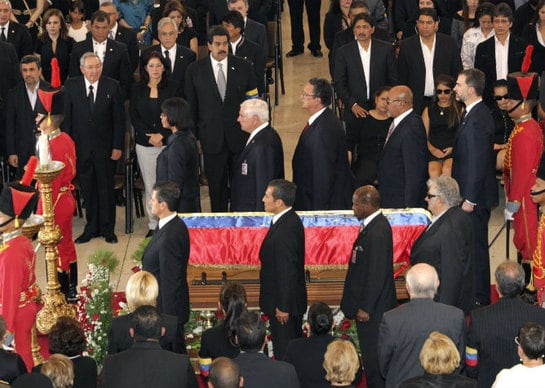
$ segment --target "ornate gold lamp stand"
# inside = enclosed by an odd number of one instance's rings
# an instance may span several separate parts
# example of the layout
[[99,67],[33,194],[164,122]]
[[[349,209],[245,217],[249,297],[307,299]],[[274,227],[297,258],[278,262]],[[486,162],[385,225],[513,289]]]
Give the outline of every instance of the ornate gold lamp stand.
[[64,295],[60,291],[60,284],[57,277],[57,270],[58,254],[57,245],[62,237],[61,229],[54,223],[54,216],[51,183],[65,167],[63,163],[59,161],[52,161],[46,165],[41,164],[36,170],[34,176],[41,184],[41,196],[43,203],[43,211],[44,223],[38,234],[38,241],[45,247],[46,259],[47,293],[41,296],[44,305],[37,315],[36,320],[37,329],[43,334],[47,334],[56,321],[59,316],[67,316],[75,318],[76,314],[75,308],[67,303]]

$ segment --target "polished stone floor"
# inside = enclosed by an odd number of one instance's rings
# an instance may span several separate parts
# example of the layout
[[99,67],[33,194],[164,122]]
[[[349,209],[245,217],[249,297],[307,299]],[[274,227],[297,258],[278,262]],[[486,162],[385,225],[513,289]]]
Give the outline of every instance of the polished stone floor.
[[[329,74],[327,62],[327,50],[322,42],[324,57],[320,59],[312,57],[308,51],[303,55],[292,58],[284,58],[284,71],[286,94],[281,96],[279,106],[273,106],[273,115],[272,122],[275,129],[279,132],[283,142],[285,159],[286,177],[292,179],[291,160],[299,135],[307,120],[308,116],[307,112],[301,108],[300,95],[304,84],[311,78],[316,76],[329,78]],[[87,258],[99,248],[112,250],[120,261],[120,266],[111,277],[114,287],[118,290],[123,290],[129,277],[132,273],[131,269],[134,265],[131,257],[147,232],[147,222],[146,218],[135,219],[134,234],[124,234],[125,227],[124,207],[117,207],[117,214],[116,233],[120,242],[116,244],[108,244],[101,238],[95,239],[88,243],[76,246],[78,255],[79,278],[81,282],[87,271]],[[496,264],[505,259],[505,232],[502,233],[490,250],[492,275]],[[503,212],[504,196],[502,188],[500,194],[501,205],[493,211],[492,218],[490,222],[489,235],[491,240],[503,224]],[[286,7],[282,20],[284,53],[291,49],[288,8]],[[41,287],[45,289],[46,281],[45,277],[44,250],[40,249],[38,253],[39,260],[36,269],[38,280]],[[74,237],[79,236],[83,229],[84,219],[74,217]],[[203,211],[208,211],[210,207],[208,200],[207,188],[202,187],[201,194]],[[328,2],[322,1],[322,16],[329,6]],[[511,260],[516,258],[515,251],[511,243]],[[308,31],[305,25],[305,33],[308,38]]]

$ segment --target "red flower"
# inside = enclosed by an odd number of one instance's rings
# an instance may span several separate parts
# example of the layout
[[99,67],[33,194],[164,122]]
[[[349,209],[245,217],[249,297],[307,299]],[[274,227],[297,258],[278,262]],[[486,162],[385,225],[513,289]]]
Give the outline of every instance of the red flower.
[[262,313],[261,316],[262,321],[266,322],[269,321],[269,318],[267,314]]
[[347,334],[343,333],[341,336],[341,338],[346,339],[350,339],[350,336]]
[[95,321],[97,321],[99,318],[99,314],[95,313],[96,314],[93,314],[92,320]]
[[266,336],[267,341],[272,341],[272,335],[270,334]]
[[351,326],[352,324],[349,320],[345,319],[341,324],[340,329],[340,331],[344,331],[348,330]]
[[221,310],[216,310],[215,314],[217,319],[220,320],[222,320],[224,317],[223,311]]
[[131,268],[131,271],[134,273],[136,273],[142,270],[137,266],[135,266]]

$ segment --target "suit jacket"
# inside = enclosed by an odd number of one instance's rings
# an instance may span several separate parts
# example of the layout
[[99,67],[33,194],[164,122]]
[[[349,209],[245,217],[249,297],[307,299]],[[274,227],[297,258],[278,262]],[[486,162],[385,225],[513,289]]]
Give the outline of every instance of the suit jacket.
[[[94,359],[88,356],[82,356],[80,355],[73,358],[71,356],[71,360],[73,364],[74,372],[74,381],[73,388],[96,388],[97,384],[97,365]],[[32,373],[41,373],[41,369],[44,365],[42,364],[36,366],[32,369]]]
[[468,314],[473,300],[472,282],[466,280],[471,278],[474,247],[473,225],[470,218],[460,207],[454,206],[449,209],[426,230],[422,233],[414,243],[411,252],[411,264],[426,263],[434,266],[439,276],[440,283],[435,300],[439,302],[457,307]]
[[493,152],[494,122],[489,110],[484,102],[480,102],[467,113],[459,126],[454,143],[452,176],[459,184],[461,196],[483,208],[490,209],[498,203],[498,196],[495,175],[495,157]]
[[[351,108],[355,103],[368,110],[373,104],[373,94],[380,88],[387,85],[391,86],[397,84],[397,71],[393,46],[380,40],[372,39],[371,45],[370,62],[370,71],[369,78],[370,90],[367,92],[367,85],[359,50],[359,42],[355,40],[337,50],[335,54],[334,86],[338,96],[345,105],[345,114],[355,120]],[[369,99],[366,97],[369,93]]]
[[307,307],[307,294],[304,276],[305,239],[303,225],[299,216],[291,209],[280,217],[270,228],[262,243],[259,254],[261,263],[260,274],[260,291],[259,302],[262,311],[270,316],[274,316],[276,308],[293,316],[303,315]]
[[7,42],[12,44],[15,48],[17,53],[18,58],[22,58],[23,56],[32,54],[34,51],[34,47],[32,41],[32,39],[27,27],[25,25],[14,22],[10,20],[9,24],[9,28],[7,31]]
[[477,384],[476,380],[467,377],[459,374],[456,371],[450,374],[430,374],[426,373],[422,376],[409,379],[401,383],[400,388],[420,388],[424,387],[429,388],[442,388],[446,387],[453,388],[476,388]]
[[421,375],[425,372],[420,363],[419,356],[422,346],[429,335],[433,331],[438,331],[448,336],[455,344],[461,356],[464,354],[465,331],[466,323],[463,312],[459,309],[451,306],[435,302],[431,299],[425,298],[415,298],[408,303],[384,313],[379,332],[379,340],[378,355],[381,372],[386,380],[386,388],[396,387],[404,380]]
[[187,282],[187,267],[190,251],[189,234],[186,226],[180,217],[176,216],[164,226],[155,232],[152,239],[144,251],[142,263],[142,269],[151,272],[156,278],[159,284],[159,293],[157,301],[157,307],[162,313],[177,316],[180,324],[185,324],[189,318],[189,294]]
[[100,155],[106,158],[110,158],[112,149],[123,150],[124,140],[124,110],[119,83],[113,79],[103,76],[99,80],[96,92],[94,110],[90,112],[84,76],[69,78],[65,85],[65,116],[62,126],[63,131],[67,132],[75,142],[78,164],[87,160],[94,155]]
[[[196,54],[190,49],[179,44],[176,44],[176,57],[173,64],[174,66],[172,73],[169,68],[167,69],[171,79],[177,81],[180,85],[180,96],[184,97],[184,93],[186,84],[186,73],[189,65],[196,60]],[[140,67],[142,72],[151,52],[154,51],[159,52],[164,58],[164,54],[161,49],[161,45],[159,44],[150,47],[144,51],[141,58]]]
[[168,139],[167,145],[161,152],[157,158],[156,175],[157,181],[164,181],[168,180],[176,183],[180,190],[180,198],[177,210],[182,213],[189,213],[200,212],[200,196],[199,173],[199,157],[197,143],[193,133],[188,129],[171,133]]
[[70,57],[70,53],[75,42],[70,36],[65,39],[57,39],[56,52],[53,52],[53,41],[47,36],[44,41],[37,39],[36,48],[36,53],[40,55],[41,59],[42,71],[43,78],[48,81],[51,81],[52,72],[51,61],[54,57],[57,59],[59,67],[61,84],[65,82],[69,72]]
[[267,31],[264,25],[247,17],[244,29],[244,37],[249,40],[257,44],[261,48],[263,57],[266,58],[269,53],[268,48],[268,44]]
[[277,132],[269,125],[259,132],[244,149],[239,156],[234,168],[232,176],[231,191],[231,211],[264,211],[264,206],[262,201],[263,195],[269,182],[274,179],[284,179],[284,162],[282,142]]
[[380,317],[384,312],[394,308],[397,304],[393,273],[393,246],[391,225],[382,213],[373,218],[370,222],[359,234],[354,244],[347,271],[341,303],[341,309],[348,318],[355,319],[359,308],[373,317]]
[[199,352],[199,357],[204,359],[209,358],[214,359],[218,357],[224,357],[233,358],[237,357],[240,352],[239,346],[233,346],[227,337],[225,333],[224,320],[221,323],[203,332],[201,338],[201,346]]
[[249,388],[299,388],[300,386],[298,378],[295,369],[292,365],[282,361],[275,361],[270,359],[264,354],[260,352],[246,352],[240,354],[234,360],[240,367],[241,374],[244,378],[244,387]]
[[[32,108],[26,89],[26,83],[20,82],[17,86],[10,90],[10,95],[6,111],[6,145],[7,155],[17,155],[19,159],[19,171],[21,171],[30,157],[35,154],[36,138],[36,120],[37,110]],[[40,80],[39,87],[46,89],[52,88],[50,84],[44,81]]]
[[[495,50],[495,38],[494,36],[477,45],[475,56],[474,67],[484,72],[486,77],[485,88],[483,92],[483,98],[487,104],[491,107],[495,105],[495,101],[493,99],[493,83],[497,80]],[[521,38],[511,33],[509,37],[508,56],[508,73],[520,71],[526,48],[526,42]]]
[[[102,76],[113,78],[119,82],[121,89],[123,100],[129,96],[130,88],[132,81],[131,65],[127,48],[124,44],[108,38],[107,40],[105,53],[102,70]],[[88,34],[87,38],[81,42],[75,43],[72,49],[70,59],[70,69],[69,73],[70,77],[75,77],[81,75],[80,66],[80,58],[85,52],[94,52],[92,36]]]
[[467,367],[467,373],[469,377],[477,378],[479,387],[490,387],[501,369],[510,368],[519,362],[519,357],[517,353],[517,346],[513,340],[518,334],[520,327],[526,322],[530,321],[545,325],[545,310],[537,306],[529,304],[517,297],[513,298],[501,297],[497,303],[472,311],[467,338],[467,347],[477,351],[478,361],[475,367],[468,362]]
[[[425,87],[425,77],[426,71],[419,34],[403,40],[402,40],[398,58],[399,83],[409,86],[413,93],[413,105],[416,112],[419,113],[423,110],[423,99]],[[435,78],[440,74],[446,74],[451,76],[456,79],[459,72],[463,69],[459,52],[456,41],[452,37],[436,32],[435,53],[433,60],[433,74]]]
[[132,75],[138,66],[139,62],[139,47],[136,32],[131,29],[122,26],[118,23],[116,35],[114,40],[118,42],[123,43],[126,45],[128,51],[131,73]]
[[325,333],[324,335],[311,335],[306,338],[299,338],[291,340],[288,345],[284,360],[294,366],[302,388],[324,388],[329,387],[329,383],[325,378],[326,372],[323,367],[324,355],[329,344],[337,338]]
[[225,98],[222,102],[217,86],[210,58],[208,56],[189,65],[186,76],[185,95],[191,107],[196,129],[197,138],[200,142],[204,153],[216,154],[227,148],[231,153],[239,153],[243,149],[249,135],[242,131],[237,120],[241,103],[248,98],[254,98],[257,94],[256,82],[251,64],[240,58],[229,55],[227,69],[227,81]]
[[426,182],[428,178],[428,153],[426,132],[421,117],[413,111],[398,124],[383,148],[378,170],[378,178],[381,197],[381,203],[384,208],[425,207],[424,198],[427,191]]
[[27,370],[25,364],[20,355],[14,352],[8,351],[0,347],[0,382],[5,382],[11,384],[19,376],[27,373]]
[[[11,44],[4,42],[0,42],[0,71],[2,75],[0,78],[0,113],[2,113],[6,108],[8,100],[9,91],[22,79],[19,66],[19,62],[15,48]],[[5,145],[5,142],[1,143]],[[0,147],[0,153],[2,150]]]
[[300,137],[294,153],[292,162],[293,172],[293,180],[297,187],[296,197],[294,208],[298,210],[337,210],[350,208],[352,191],[351,184],[351,174],[348,163],[346,137],[342,125],[331,109],[326,108]]
[[[134,338],[130,336],[129,330],[132,324],[132,313],[118,316],[112,319],[108,335],[108,354],[115,354],[130,349],[135,343]],[[181,326],[178,323],[178,318],[174,316],[166,314],[162,314],[162,324],[165,329],[165,334],[160,338],[159,342],[162,349],[178,353],[187,353],[185,347],[184,334],[181,330]]]
[[[242,58],[246,60],[251,63],[253,67],[256,80],[260,94],[264,93],[264,76],[266,57],[263,55],[262,48],[252,41],[248,40],[247,38],[243,38],[241,42],[237,46],[235,56]],[[229,45],[229,49],[231,50],[231,45]]]
[[158,342],[137,341],[131,349],[119,353],[106,356],[101,376],[101,382],[100,387],[107,388],[145,388],[149,387],[176,388],[180,387],[199,388],[193,368],[187,355],[177,354],[161,349]]

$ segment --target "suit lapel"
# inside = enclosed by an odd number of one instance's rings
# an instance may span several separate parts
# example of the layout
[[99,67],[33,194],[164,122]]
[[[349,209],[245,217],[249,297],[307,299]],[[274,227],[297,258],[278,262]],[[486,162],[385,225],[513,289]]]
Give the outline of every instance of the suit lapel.
[[[217,85],[216,80],[214,73],[214,69],[212,67],[212,63],[211,58],[209,53],[207,64],[207,72],[206,76],[214,89],[214,92],[217,99],[220,104],[223,104]],[[226,98],[229,88],[229,78],[230,80],[229,73],[227,79],[226,94]],[[228,62],[228,67],[229,65],[229,60]]]
[[363,68],[363,63],[362,63],[360,54],[359,49],[360,49],[358,41],[356,39],[354,46],[354,57],[359,65],[358,68],[358,73],[361,78],[362,84],[365,90],[366,83],[366,80]]

